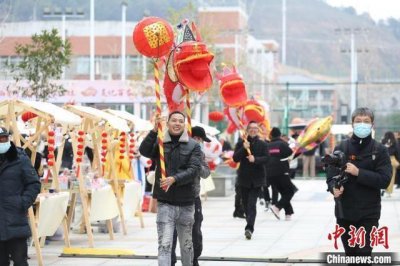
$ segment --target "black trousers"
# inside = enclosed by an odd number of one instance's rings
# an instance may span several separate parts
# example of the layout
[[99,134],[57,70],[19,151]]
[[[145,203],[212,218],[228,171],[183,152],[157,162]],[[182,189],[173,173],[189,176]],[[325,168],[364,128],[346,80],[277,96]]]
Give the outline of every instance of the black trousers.
[[[370,256],[372,253],[372,248],[370,245],[370,233],[374,225],[378,228],[378,219],[365,219],[355,222],[350,221],[343,219],[337,219],[337,224],[345,229],[345,233],[341,237],[342,242],[345,250],[346,255],[351,256]],[[355,247],[351,247],[348,245],[348,241],[350,238],[349,231],[350,233],[350,225],[355,226],[357,231],[362,225],[364,227],[366,232],[365,235],[365,246],[361,249],[356,243]]]
[[[192,230],[192,237],[194,256],[193,260],[193,264],[194,266],[198,265],[198,259],[200,256],[202,252],[203,248],[203,239],[202,235],[201,226],[203,219],[201,200],[200,197],[196,197],[198,198],[195,198],[195,205],[194,222]],[[177,232],[175,228],[174,232],[172,249],[171,258],[171,265],[175,265],[177,261],[176,254],[175,249],[176,251],[177,239]]]
[[[270,202],[274,205],[276,204],[278,200],[279,194],[275,186],[272,186],[268,184],[267,186],[263,186],[261,189],[260,195],[259,197],[264,199],[265,201]],[[272,193],[272,198],[271,198],[269,190],[269,187],[271,187]]]
[[283,175],[281,176],[268,176],[271,186],[275,186],[278,191],[281,195],[281,197],[279,201],[274,205],[280,209],[284,209],[286,215],[290,215],[294,213],[293,208],[290,202],[295,192],[294,190],[295,186],[294,185],[291,181],[289,176],[287,175]]
[[240,214],[244,214],[244,206],[242,201],[241,188],[239,185],[235,184],[235,213]]
[[28,265],[27,258],[28,260],[27,251],[28,250],[27,243],[27,238],[18,238],[16,239],[12,239],[5,241],[0,241],[0,265],[2,266],[6,266],[10,265],[10,258],[13,262],[14,264],[12,265],[17,266],[26,266]]
[[254,233],[254,226],[257,212],[256,207],[257,199],[260,194],[261,188],[259,187],[250,187],[252,188],[241,187],[241,189],[242,199],[245,211],[247,224],[246,225],[245,230],[249,230]]

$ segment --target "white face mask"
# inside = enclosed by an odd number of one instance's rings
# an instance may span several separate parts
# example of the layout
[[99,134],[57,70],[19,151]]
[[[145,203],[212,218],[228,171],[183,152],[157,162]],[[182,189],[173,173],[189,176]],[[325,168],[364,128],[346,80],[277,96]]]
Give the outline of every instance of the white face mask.
[[4,154],[5,153],[10,149],[11,145],[10,141],[2,143],[0,143],[0,154]]
[[203,142],[199,142],[199,144],[201,148],[201,149],[204,153],[204,143]]

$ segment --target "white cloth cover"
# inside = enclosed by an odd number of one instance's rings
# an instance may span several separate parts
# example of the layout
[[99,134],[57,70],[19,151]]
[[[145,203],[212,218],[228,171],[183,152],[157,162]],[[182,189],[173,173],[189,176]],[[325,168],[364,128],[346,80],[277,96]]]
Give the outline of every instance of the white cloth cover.
[[204,195],[206,193],[215,189],[215,185],[213,181],[212,175],[210,175],[210,176],[204,179],[205,178],[201,178],[200,181],[200,195]]
[[142,194],[141,183],[136,181],[131,181],[133,182],[129,182],[125,183],[123,197],[123,208],[127,219],[131,217],[134,217],[135,212],[137,211],[140,206],[141,200],[143,196]]
[[110,185],[108,185],[101,188],[92,190],[91,195],[90,219],[91,222],[107,220],[111,219],[118,216],[119,212],[116,198],[112,188]]
[[59,192],[61,193],[47,194],[39,197],[40,201],[39,209],[38,232],[38,237],[48,236],[52,236],[56,231],[62,222],[62,221],[66,214],[69,198],[69,192]]

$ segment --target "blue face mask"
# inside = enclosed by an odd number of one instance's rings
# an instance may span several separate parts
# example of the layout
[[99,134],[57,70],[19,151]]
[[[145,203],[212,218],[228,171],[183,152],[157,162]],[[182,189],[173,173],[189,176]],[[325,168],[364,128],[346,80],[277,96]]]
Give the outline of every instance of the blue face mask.
[[5,153],[9,150],[11,146],[10,141],[2,143],[0,143],[0,154],[4,154]]
[[353,126],[354,134],[358,137],[362,139],[363,138],[365,138],[371,134],[372,129],[372,125],[367,123],[355,123]]

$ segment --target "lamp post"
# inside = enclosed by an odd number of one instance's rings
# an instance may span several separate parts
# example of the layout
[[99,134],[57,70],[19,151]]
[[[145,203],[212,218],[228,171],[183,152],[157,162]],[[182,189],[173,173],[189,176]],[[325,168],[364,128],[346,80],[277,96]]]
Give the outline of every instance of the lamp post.
[[95,14],[94,9],[94,0],[90,0],[90,80],[93,81],[95,80],[95,47],[94,28],[94,19]]
[[122,19],[121,46],[121,81],[125,81],[126,75],[126,15],[127,3],[126,1],[122,1],[121,5],[122,9],[121,11],[122,13],[121,15]]
[[[357,95],[358,73],[358,69],[357,52],[362,52],[356,49],[355,36],[355,35],[360,34],[363,32],[367,33],[368,29],[354,28],[346,28],[342,29],[338,28],[334,30],[336,31],[334,32],[338,34],[343,33],[346,35],[350,35],[350,50],[344,49],[341,50],[341,52],[350,52],[350,79],[351,83],[350,90],[350,112],[352,112],[356,109],[357,105]],[[368,52],[367,48],[364,52]]]
[[[68,7],[63,10],[60,8],[55,8],[53,11],[49,8],[44,8],[43,13],[43,17],[46,18],[61,18],[61,35],[63,43],[65,44],[66,38],[66,19],[69,18],[83,18],[84,14],[83,9],[80,8],[75,11],[71,8]],[[63,69],[61,79],[65,79],[65,67],[63,67]]]

